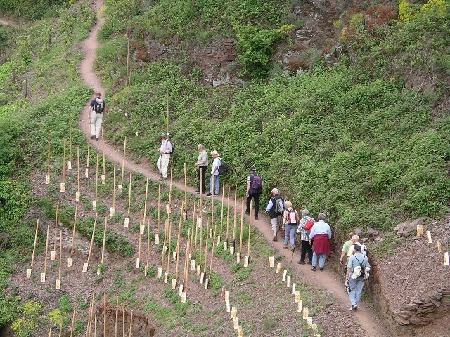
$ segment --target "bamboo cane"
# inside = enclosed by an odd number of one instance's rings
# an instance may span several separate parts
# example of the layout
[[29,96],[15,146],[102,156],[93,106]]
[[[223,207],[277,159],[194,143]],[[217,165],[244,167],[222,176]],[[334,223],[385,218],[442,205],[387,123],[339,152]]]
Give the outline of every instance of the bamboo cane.
[[[177,238],[176,253],[176,265],[175,278],[178,279],[179,260],[180,242],[181,235],[181,231],[182,219],[180,215]],[[181,211],[183,211],[183,206],[182,204]]]
[[[140,266],[140,257],[141,253],[142,239],[142,234],[141,230],[139,230],[138,247],[138,256],[136,260],[136,268],[137,270]],[[140,224],[140,228],[142,225],[142,221],[144,220],[141,220]]]
[[95,216],[93,230],[91,235],[90,246],[89,248],[87,261],[85,262],[83,268],[83,272],[87,272],[87,268],[88,268],[93,245],[95,232],[97,221],[97,212]]
[[224,247],[225,251],[227,249],[226,245],[228,244],[229,236],[230,215],[230,200],[231,188],[230,186],[228,190],[227,203],[227,216],[226,227],[226,231]]
[[128,203],[127,216],[124,221],[124,227],[126,227],[126,229],[129,225],[129,221],[131,205],[131,191],[132,179],[132,175],[130,171],[129,175],[129,179],[128,194]]
[[237,188],[236,186],[234,197],[234,214],[233,231],[233,244],[235,244],[236,236],[237,218]]
[[86,163],[85,178],[89,178],[89,174],[90,160],[90,147],[88,143],[87,148],[87,154]]
[[113,203],[111,208],[110,209],[110,217],[113,217],[115,213],[115,207],[116,189],[116,168],[114,164],[113,175]]
[[74,250],[74,240],[76,228],[77,217],[78,209],[78,205],[76,205],[75,211],[73,228],[72,235],[71,244],[70,257],[68,257],[67,262],[67,266],[70,267],[72,266],[72,261]]
[[123,304],[122,309],[122,317],[123,321],[122,328],[122,336],[125,336],[125,309]]
[[130,320],[129,333],[129,337],[132,337],[132,328],[133,314],[133,310],[131,310],[130,316]]
[[72,134],[72,121],[70,121],[69,124],[69,159],[67,164],[68,168],[68,170],[71,170],[72,168]]
[[74,307],[73,312],[71,323],[70,336],[71,337],[73,337],[74,329],[75,320],[76,314],[76,307]]
[[148,184],[149,180],[147,176],[146,182],[145,199],[144,203],[143,220],[143,224],[145,224],[146,220],[147,203],[148,197]]
[[46,272],[47,266],[47,255],[48,251],[49,239],[50,226],[49,223],[47,227],[46,240],[45,252],[44,261],[44,270],[42,274],[41,272],[41,283],[45,283]]
[[80,198],[80,154],[79,147],[77,147],[77,184],[76,201],[78,202]]
[[63,154],[62,169],[62,173],[60,187],[60,192],[63,193],[65,192],[65,186],[66,164],[65,159],[66,161],[66,143],[64,138],[63,140]]
[[119,186],[119,189],[122,189],[122,187],[124,179],[124,168],[125,164],[126,148],[127,138],[126,135],[124,139],[123,152],[122,164],[121,173],[121,182]]
[[105,184],[106,182],[106,160],[104,151],[102,151],[102,173],[101,178],[102,184]]
[[187,172],[186,161],[184,164],[184,203],[186,210],[187,208]]
[[158,188],[158,192],[157,211],[157,231],[155,234],[155,245],[158,245],[159,243],[160,225],[160,212],[161,202],[160,204],[161,196],[161,186],[159,183]]
[[99,157],[97,152],[96,158],[96,162],[95,179],[95,205],[93,205],[94,210],[96,210],[96,205],[98,197],[98,175],[99,161]]
[[47,163],[47,174],[45,179],[45,183],[48,184],[50,183],[50,151],[50,137],[48,140],[48,146]]
[[240,238],[239,253],[242,255],[243,236],[243,232],[244,218],[244,200],[242,200],[241,210],[240,227]]
[[56,257],[56,237],[58,222],[58,217],[59,205],[56,206],[55,219],[55,224],[53,228],[53,240],[54,242],[53,249],[51,252],[51,260],[54,261]]
[[107,337],[106,336],[106,293],[104,293],[103,298],[103,336]]
[[148,219],[147,228],[147,256],[145,270],[145,275],[146,277],[149,269],[150,255],[150,247],[151,249],[150,240],[150,219]]
[[[223,184],[222,193],[221,205],[220,220],[220,228],[217,237],[217,244],[219,244],[221,240],[221,235],[223,226],[224,210],[224,205],[225,191],[225,187]],[[216,225],[215,228],[215,232],[217,228],[217,226]]]
[[60,288],[61,281],[62,267],[62,230],[60,230],[59,237],[60,244],[59,265],[58,274],[58,278],[56,281],[56,289],[59,290]]
[[116,307],[115,316],[114,333],[114,337],[118,337],[118,310],[119,306],[118,301],[118,297],[116,300]]
[[[103,265],[104,263],[105,248],[106,240],[107,222],[107,217],[105,217],[104,224],[103,239],[102,248],[101,259],[101,263],[99,264]],[[97,275],[100,275],[100,268],[98,268],[97,271]]]
[[36,227],[34,239],[32,255],[31,262],[31,266],[29,267],[33,268],[34,265],[35,253],[36,246],[37,240],[38,231],[39,227],[39,219],[37,219],[36,223]]

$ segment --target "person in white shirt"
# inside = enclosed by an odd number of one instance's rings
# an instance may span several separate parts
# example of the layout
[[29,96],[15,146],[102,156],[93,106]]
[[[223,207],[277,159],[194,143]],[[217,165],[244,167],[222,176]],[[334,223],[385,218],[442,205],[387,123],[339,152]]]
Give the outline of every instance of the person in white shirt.
[[199,152],[197,161],[195,164],[196,167],[198,167],[198,187],[196,191],[198,193],[205,193],[206,191],[206,171],[208,164],[208,156],[206,151],[203,145],[199,143],[198,148],[198,152]]
[[211,156],[213,157],[213,161],[211,170],[210,185],[210,190],[207,196],[211,196],[214,192],[214,196],[218,196],[219,192],[219,168],[221,164],[221,161],[219,157],[219,153],[215,150],[211,152]]
[[164,132],[161,134],[161,138],[162,138],[160,147],[156,149],[160,154],[160,155],[157,162],[157,166],[160,172],[162,180],[163,179],[167,179],[167,172],[170,158],[170,154],[172,153],[173,148],[172,144],[168,138],[168,133]]

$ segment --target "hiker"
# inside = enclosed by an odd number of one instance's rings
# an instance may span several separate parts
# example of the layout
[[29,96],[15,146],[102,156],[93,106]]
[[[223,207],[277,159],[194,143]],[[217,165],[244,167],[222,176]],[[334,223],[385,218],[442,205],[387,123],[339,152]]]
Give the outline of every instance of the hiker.
[[269,213],[270,221],[273,232],[273,241],[278,241],[277,237],[278,223],[278,217],[282,215],[284,210],[284,202],[280,195],[279,191],[276,187],[271,190],[271,196],[268,203],[266,207],[266,212],[268,212]]
[[364,280],[368,278],[371,267],[365,254],[361,252],[361,245],[355,244],[354,247],[354,253],[349,259],[347,265],[347,269],[345,285],[348,290],[348,294],[351,304],[350,310],[357,310],[357,307],[360,300],[362,291],[364,286]]
[[[293,253],[295,249],[295,232],[296,234],[299,218],[297,211],[293,207],[291,201],[285,201],[284,205],[285,209],[283,213],[283,219],[284,231],[285,235],[284,244],[283,248],[285,249],[289,248]],[[289,246],[287,245],[289,241]]]
[[[312,228],[311,224],[314,225],[314,219],[309,216],[309,211],[305,208],[302,212],[302,217],[299,222],[297,229],[297,233],[301,234],[300,235],[301,243],[301,251],[300,260],[297,262],[300,264],[305,264],[306,252],[308,255],[309,264],[312,265],[312,255],[313,257],[312,249],[312,245],[310,241],[310,236],[309,238],[311,228]],[[306,227],[310,225],[311,227]]]
[[101,98],[101,93],[97,92],[94,97],[90,102],[90,129],[91,139],[95,139],[98,141],[100,137],[103,114],[105,111],[105,100]]
[[248,216],[250,213],[250,206],[252,198],[254,199],[254,214],[255,220],[258,220],[259,204],[259,198],[262,191],[263,186],[263,182],[261,177],[256,173],[256,169],[253,165],[250,169],[250,173],[247,178],[246,197],[247,195],[246,210],[245,212]]
[[206,196],[210,196],[214,193],[214,196],[218,196],[219,192],[219,168],[221,164],[221,159],[220,161],[219,153],[215,150],[214,149],[211,153],[212,158],[213,156],[213,161],[211,170],[210,183],[210,188],[209,192]]
[[312,270],[316,272],[317,259],[318,257],[320,271],[323,271],[327,254],[330,252],[330,248],[331,230],[330,226],[325,221],[327,216],[323,213],[318,213],[318,222],[314,223],[309,236],[310,240],[314,240],[312,247],[313,247]]
[[169,133],[163,132],[161,134],[161,143],[160,147],[156,149],[160,154],[160,155],[157,162],[157,166],[159,170],[161,175],[161,179],[167,179],[167,172],[170,158],[170,154],[171,154],[173,150],[173,146],[170,140],[168,139]]
[[199,143],[198,148],[198,152],[199,152],[197,161],[195,165],[198,169],[198,187],[196,191],[198,193],[205,193],[206,191],[206,172],[208,164],[208,156],[206,151],[203,145]]
[[[352,235],[350,240],[346,241],[343,245],[341,252],[340,259],[340,263],[342,267],[342,271],[344,276],[346,275],[347,265],[348,259],[352,256],[353,252],[353,245],[357,243],[358,245],[359,243],[359,236],[357,235]],[[350,251],[351,246],[352,247],[352,251]]]

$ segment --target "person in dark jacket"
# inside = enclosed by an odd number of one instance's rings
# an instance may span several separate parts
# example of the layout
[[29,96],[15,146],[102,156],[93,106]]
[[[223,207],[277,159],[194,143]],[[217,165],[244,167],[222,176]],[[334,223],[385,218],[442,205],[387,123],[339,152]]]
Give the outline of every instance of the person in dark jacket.
[[256,173],[256,169],[253,165],[250,169],[250,173],[247,179],[246,193],[247,197],[246,206],[246,214],[249,215],[250,213],[250,206],[252,198],[254,199],[254,212],[255,220],[258,220],[259,204],[259,198],[262,191],[263,186],[261,177]]
[[281,212],[277,212],[277,208],[276,206],[278,202],[279,199],[282,199],[280,195],[279,191],[276,187],[271,190],[271,197],[266,207],[266,212],[268,212],[270,219],[270,221],[274,236],[273,237],[273,241],[278,241],[277,237],[278,223],[279,219],[278,219],[282,214],[284,210],[284,208]]

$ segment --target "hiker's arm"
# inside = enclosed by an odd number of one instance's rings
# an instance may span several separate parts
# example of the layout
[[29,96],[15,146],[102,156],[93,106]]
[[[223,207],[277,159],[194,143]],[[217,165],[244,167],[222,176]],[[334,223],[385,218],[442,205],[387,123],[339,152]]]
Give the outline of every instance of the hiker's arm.
[[249,195],[250,183],[250,176],[248,176],[247,181],[246,188],[246,192],[247,196]]
[[341,265],[343,262],[343,258],[345,254],[345,251],[343,250],[341,251],[340,260]]

